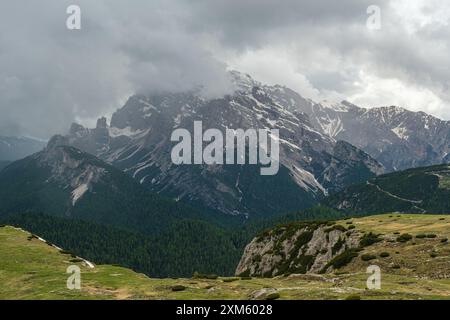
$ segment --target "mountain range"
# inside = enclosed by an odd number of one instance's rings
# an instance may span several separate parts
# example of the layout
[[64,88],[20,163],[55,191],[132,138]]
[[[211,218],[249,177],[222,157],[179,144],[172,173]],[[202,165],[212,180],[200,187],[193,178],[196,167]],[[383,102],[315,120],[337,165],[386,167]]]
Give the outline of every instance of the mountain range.
[[[275,87],[261,85],[249,76],[236,72],[230,72],[236,88],[234,94],[218,99],[206,99],[197,91],[146,96],[132,96],[123,107],[112,115],[110,126],[104,117],[98,120],[96,128],[89,129],[77,124],[73,124],[67,137],[68,144],[94,155],[127,173],[151,191],[175,199],[230,215],[265,216],[307,208],[315,204],[326,195],[384,172],[383,166],[363,151],[344,141],[340,141],[314,128],[307,114],[292,109]],[[276,176],[260,176],[258,167],[253,165],[178,166],[173,164],[170,157],[170,151],[174,144],[170,140],[171,133],[178,128],[192,129],[194,121],[202,121],[204,128],[214,128],[224,131],[228,129],[257,129],[264,128],[280,130],[280,170]]]
[[346,141],[363,150],[384,165],[387,171],[398,171],[416,167],[446,163],[450,161],[450,122],[439,119],[423,112],[413,112],[397,106],[380,107],[368,109],[362,108],[345,101],[337,104],[329,103],[315,103],[297,97],[298,103],[291,108],[307,113],[314,127],[321,132],[335,139]]
[[[279,223],[310,219],[336,219],[348,216],[387,212],[446,213],[450,208],[448,165],[438,165],[449,161],[449,123],[421,112],[413,112],[397,107],[364,109],[347,102],[335,104],[314,102],[285,87],[264,85],[241,73],[230,72],[236,91],[221,98],[205,98],[199,90],[177,93],[131,96],[123,107],[113,114],[109,124],[103,116],[92,129],[73,123],[67,135],[55,135],[46,145],[42,142],[20,144],[21,138],[9,139],[10,150],[0,152],[0,222],[25,227],[69,249],[83,254],[86,258],[107,263],[117,263],[154,276],[186,276],[195,271],[232,274],[246,243],[261,230]],[[192,130],[194,121],[202,121],[204,129],[279,129],[280,155],[280,170],[276,176],[260,176],[260,165],[176,165],[171,162],[172,132],[179,128]],[[414,168],[435,163],[439,166]]]
[[[230,75],[236,89],[233,94],[219,99],[206,99],[197,91],[144,96],[138,95],[130,97],[126,104],[114,113],[109,124],[105,118],[98,119],[96,128],[90,129],[74,123],[67,136],[68,144],[94,155],[129,174],[151,191],[178,200],[231,215],[257,216],[269,216],[276,212],[288,212],[309,207],[319,202],[326,196],[337,192],[350,185],[361,182],[380,174],[415,167],[444,163],[449,160],[450,123],[421,112],[412,112],[399,107],[362,108],[345,101],[334,104],[326,102],[318,103],[306,98],[286,87],[265,85],[244,74],[233,71]],[[178,127],[192,130],[193,121],[202,120],[204,128],[232,129],[267,128],[280,130],[280,173],[274,177],[262,177],[258,175],[258,168],[246,165],[238,166],[176,166],[171,163],[170,152],[173,145],[170,140],[171,132]]]

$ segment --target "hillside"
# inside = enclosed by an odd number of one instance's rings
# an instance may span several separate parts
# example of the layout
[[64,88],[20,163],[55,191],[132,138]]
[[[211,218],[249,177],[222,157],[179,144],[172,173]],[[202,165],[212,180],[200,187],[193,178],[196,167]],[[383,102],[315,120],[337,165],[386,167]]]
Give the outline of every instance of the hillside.
[[[377,257],[369,262],[362,261],[359,257],[338,271],[321,275],[309,274],[304,275],[296,274],[271,278],[244,278],[234,277],[211,279],[198,278],[168,279],[153,279],[120,267],[109,265],[96,265],[92,269],[84,262],[76,260],[69,255],[35,238],[30,238],[30,233],[7,226],[0,227],[0,256],[6,257],[0,260],[0,299],[241,299],[277,297],[281,299],[342,299],[359,297],[365,299],[450,299],[449,264],[450,247],[440,239],[450,236],[450,220],[443,216],[429,215],[381,215],[358,219],[339,221],[338,225],[347,226],[352,222],[358,232],[368,232],[383,233],[383,241],[367,247],[359,255],[372,253]],[[382,272],[382,289],[373,291],[365,289],[367,277],[365,268],[370,264],[380,265]],[[67,266],[77,264],[81,269],[81,291],[71,291],[66,288]],[[415,236],[422,234],[436,234],[436,238],[416,238],[405,243],[390,242],[398,236],[394,232],[409,233]],[[387,251],[390,255],[384,258],[379,257],[380,251]]]
[[323,201],[323,205],[351,214],[364,215],[377,213],[394,212],[427,213],[434,213],[438,214],[450,212],[450,166],[446,164],[436,166],[417,168],[379,176],[369,180],[365,183],[351,186],[342,191],[328,197]]
[[267,230],[254,239],[247,247],[235,273],[241,276],[264,276],[276,279],[285,277],[292,278],[328,279],[332,277],[336,286],[345,292],[345,287],[354,284],[356,279],[367,279],[366,268],[370,265],[380,266],[382,277],[382,290],[358,292],[361,296],[385,298],[390,294],[397,298],[419,298],[417,293],[423,290],[428,291],[423,298],[439,295],[450,298],[450,247],[448,241],[450,234],[450,217],[442,215],[387,214],[360,218],[342,220],[334,223],[328,222],[292,223]]
[[190,276],[196,271],[207,273],[215,272],[225,275],[232,275],[241,254],[243,245],[236,247],[230,234],[224,230],[206,222],[194,220],[180,220],[158,234],[150,235],[145,235],[118,227],[104,225],[82,220],[55,217],[38,214],[21,214],[6,218],[0,218],[0,223],[22,228],[50,241],[58,246],[78,254],[93,262],[101,264],[117,264],[153,277],[182,276]]
[[9,161],[0,161],[0,171],[10,163]]
[[155,234],[163,231],[181,219],[202,218],[217,222],[215,215],[208,214],[150,192],[136,181],[121,171],[93,156],[72,147],[62,145],[63,137],[55,136],[44,150],[21,160],[16,161],[0,172],[0,217],[22,213],[43,213],[54,216],[91,221],[127,229],[145,234]]
[[0,224],[15,226],[36,234],[64,248],[77,253],[88,259],[100,264],[118,264],[146,274],[153,277],[173,277],[190,276],[196,271],[204,273],[218,273],[222,275],[232,275],[247,243],[262,230],[291,221],[317,219],[334,219],[342,217],[341,213],[326,208],[318,207],[300,212],[280,216],[265,220],[247,221],[244,225],[227,227],[222,227],[205,221],[192,219],[182,219],[172,222],[163,231],[148,235],[114,226],[101,224],[90,221],[71,218],[59,217],[35,213],[16,214],[5,217],[0,217]]

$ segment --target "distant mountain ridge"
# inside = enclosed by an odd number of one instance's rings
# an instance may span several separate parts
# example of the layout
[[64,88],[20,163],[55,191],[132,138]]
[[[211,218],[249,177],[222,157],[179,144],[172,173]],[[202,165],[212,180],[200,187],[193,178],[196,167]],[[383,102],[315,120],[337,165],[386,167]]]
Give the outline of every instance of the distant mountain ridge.
[[395,212],[416,213],[440,213],[448,214],[450,211],[450,165],[445,164],[435,166],[416,168],[384,175],[371,179],[364,183],[351,186],[337,193],[326,198],[322,204],[344,212],[348,214],[359,215],[365,215],[377,213]]
[[335,139],[346,141],[365,151],[385,166],[388,171],[396,171],[416,167],[433,165],[450,162],[450,121],[445,121],[423,112],[413,112],[397,106],[379,107],[368,109],[359,107],[346,101],[339,103],[316,103],[298,96],[295,92],[289,91],[292,100],[296,102],[290,109],[307,113],[312,124],[319,131]]
[[14,161],[25,157],[42,150],[45,147],[46,143],[45,141],[27,137],[12,137],[0,136],[0,161]]

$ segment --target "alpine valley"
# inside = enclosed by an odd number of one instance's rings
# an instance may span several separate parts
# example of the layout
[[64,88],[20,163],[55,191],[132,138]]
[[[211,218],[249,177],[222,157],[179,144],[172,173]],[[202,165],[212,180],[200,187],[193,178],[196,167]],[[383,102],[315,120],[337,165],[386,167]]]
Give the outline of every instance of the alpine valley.
[[[70,254],[75,262],[92,261],[102,278],[91,278],[100,287],[115,287],[112,297],[121,298],[194,298],[203,297],[206,286],[219,287],[218,292],[208,291],[212,298],[231,297],[246,298],[279,297],[279,290],[260,291],[265,287],[287,287],[291,278],[302,286],[311,280],[333,297],[344,297],[352,292],[353,284],[344,276],[335,275],[336,271],[355,272],[368,261],[378,259],[390,270],[388,281],[413,281],[412,268],[420,269],[422,275],[434,280],[442,276],[420,268],[421,263],[431,257],[437,270],[448,270],[449,256],[446,245],[449,228],[445,214],[450,213],[450,168],[450,123],[421,112],[413,112],[394,106],[365,109],[344,101],[340,103],[315,102],[286,87],[264,84],[234,70],[229,75],[235,89],[231,94],[218,98],[206,98],[200,89],[183,92],[133,96],[108,119],[101,117],[93,129],[74,123],[65,135],[56,135],[45,144],[0,137],[0,224],[0,236],[6,249],[18,261],[39,252],[35,268],[48,260],[56,266],[66,263],[64,256]],[[260,176],[260,165],[174,165],[171,160],[171,134],[177,127],[193,131],[194,121],[202,121],[204,129],[213,128],[221,131],[241,129],[279,129],[280,158],[278,175]],[[137,283],[147,283],[147,278],[133,272],[139,272],[152,277],[194,277],[198,287],[186,289],[193,279],[165,280],[151,288],[156,292],[142,291]],[[103,273],[125,274],[136,286],[121,297],[122,287],[104,280]],[[401,238],[395,227],[418,237],[419,246],[414,246],[407,235]],[[418,284],[416,299],[427,294],[427,284],[416,279]],[[11,274],[8,278],[21,277],[7,261],[0,265]],[[215,273],[224,276],[238,275],[244,278],[223,278],[220,286],[209,283],[218,279]],[[348,284],[342,296],[332,290],[333,285]],[[99,292],[90,288],[84,294],[96,297]],[[417,263],[407,263],[415,255],[420,257]],[[10,225],[26,230],[27,237]],[[362,255],[376,257],[362,262]],[[42,238],[53,248],[43,247]],[[368,215],[387,213],[374,219]],[[10,295],[0,290],[0,297]],[[259,277],[250,283],[248,277]],[[182,296],[184,290],[193,296]]]

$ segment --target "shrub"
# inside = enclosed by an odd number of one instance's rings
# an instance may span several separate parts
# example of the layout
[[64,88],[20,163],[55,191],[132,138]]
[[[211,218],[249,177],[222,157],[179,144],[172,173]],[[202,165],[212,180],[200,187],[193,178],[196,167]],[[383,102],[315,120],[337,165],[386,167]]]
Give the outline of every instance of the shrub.
[[393,266],[392,264],[392,269],[400,269],[401,268],[400,265],[396,264],[394,264]]
[[361,256],[361,260],[366,261],[370,261],[376,259],[376,256],[374,255],[369,254],[365,254]]
[[437,237],[437,235],[435,234],[427,234],[426,237],[430,239],[433,239]]
[[83,262],[83,259],[77,258],[72,258],[74,259],[70,259],[69,261],[75,263]]
[[336,230],[338,230],[342,232],[348,231],[347,230],[344,226],[340,225],[335,225],[331,227],[326,229],[325,232],[329,233],[330,232]]
[[438,220],[442,221],[446,219],[445,218],[441,218]]
[[371,232],[370,233],[364,234],[364,235],[361,239],[359,244],[361,247],[365,247],[369,246],[378,242],[381,242],[382,240],[382,239],[378,237],[380,236],[375,234]]
[[447,238],[443,238],[439,241],[441,241],[441,243],[447,243],[448,241],[448,239]]
[[385,258],[390,256],[391,255],[387,252],[381,252],[380,255],[380,257]]
[[252,260],[253,263],[257,263],[261,262],[262,258],[261,255],[258,254],[254,256]]
[[239,280],[239,278],[225,278],[224,280],[223,278],[223,282],[228,283],[233,282]]
[[415,236],[417,237],[415,238],[422,239],[427,237],[426,234],[419,234]]
[[353,300],[351,301],[361,300],[361,297],[360,296],[356,294],[353,294],[348,296],[344,299],[347,300]]
[[176,285],[172,287],[171,290],[175,292],[183,291],[186,290],[186,287],[182,285]]
[[265,278],[271,278],[273,277],[272,273],[273,272],[269,270],[269,271],[266,272],[262,274],[262,277]]
[[280,294],[276,292],[275,292],[268,294],[265,298],[265,300],[275,300],[280,298]]
[[350,225],[354,223],[352,221],[348,221],[348,222],[345,223],[348,224]]
[[[218,278],[218,275],[214,274],[204,274],[196,272],[195,271],[192,277],[192,278],[197,279],[205,279],[214,280]],[[243,274],[247,272],[249,273],[249,271],[247,269]]]
[[392,234],[397,235],[401,234],[399,233],[401,232],[395,232]]
[[337,242],[336,242],[332,248],[332,254],[335,255],[340,249],[341,251],[341,249],[345,243],[345,242],[346,241],[341,238],[339,238]]
[[72,255],[72,252],[65,250],[60,250],[60,253],[63,254]]
[[396,240],[401,243],[405,243],[411,240],[412,238],[413,237],[409,234],[401,234]]
[[241,276],[240,279],[243,280],[250,280],[253,278],[249,276]]
[[434,253],[430,253],[430,257],[433,258],[437,257],[438,255],[437,254],[433,252]]
[[321,273],[324,273],[331,265],[334,269],[338,269],[343,267],[350,263],[354,258],[358,256],[358,254],[357,250],[353,249],[347,249],[347,250],[340,254],[335,257],[330,261],[327,264],[321,271]]
[[350,225],[348,228],[348,230],[351,230],[356,228],[356,226],[354,225]]

